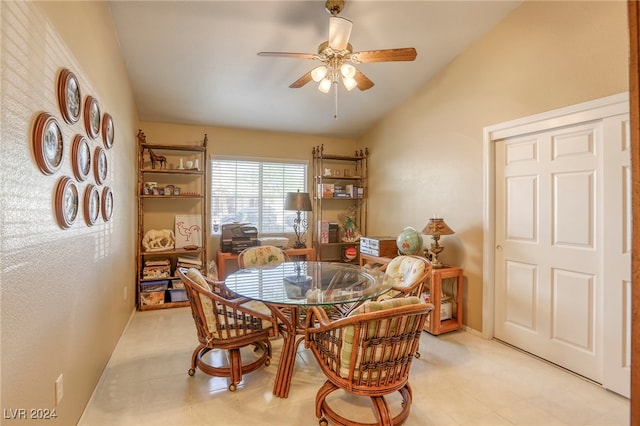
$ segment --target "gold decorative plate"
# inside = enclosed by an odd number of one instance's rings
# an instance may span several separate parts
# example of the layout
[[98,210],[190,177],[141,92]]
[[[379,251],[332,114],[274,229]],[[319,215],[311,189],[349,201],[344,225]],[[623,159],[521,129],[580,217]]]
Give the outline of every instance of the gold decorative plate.
[[74,138],[72,146],[72,153],[73,169],[76,179],[80,182],[84,181],[89,175],[91,167],[91,155],[88,142],[84,136],[78,134]]
[[58,101],[61,112],[65,122],[72,124],[76,123],[79,120],[81,112],[81,95],[79,83],[74,73],[65,68],[60,73],[58,79]]
[[33,148],[37,163],[41,171],[46,175],[50,175],[56,172],[62,164],[64,147],[61,130],[57,120],[50,113],[42,112],[37,118],[35,124],[33,134]]
[[78,213],[79,197],[78,189],[76,183],[69,177],[64,176],[60,179],[56,187],[55,194],[55,213],[58,224],[62,229],[67,229],[75,222]]
[[87,225],[91,226],[95,224],[99,216],[101,208],[100,201],[100,193],[95,185],[90,184],[85,188],[84,201],[84,215],[85,221]]
[[84,122],[86,130],[88,135],[91,139],[95,139],[98,135],[100,131],[101,117],[99,105],[97,99],[91,96],[87,96],[85,101],[84,112]]

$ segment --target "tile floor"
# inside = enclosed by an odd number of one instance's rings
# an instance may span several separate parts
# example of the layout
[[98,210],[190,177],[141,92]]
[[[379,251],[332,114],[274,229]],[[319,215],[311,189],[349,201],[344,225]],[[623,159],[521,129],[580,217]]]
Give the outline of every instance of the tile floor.
[[[271,393],[280,353],[281,339],[274,340],[274,355],[271,365],[246,376],[236,392],[228,392],[226,378],[212,378],[198,371],[193,378],[187,375],[191,353],[197,342],[189,307],[165,310],[136,312],[116,349],[80,421],[80,426],[157,425],[316,425],[314,398],[324,379],[311,353],[300,346],[289,399],[274,398]],[[608,426],[629,425],[629,401],[594,384],[498,342],[485,340],[472,333],[460,331],[435,337],[424,332],[421,344],[421,358],[413,361],[410,382],[413,389],[413,402],[410,415],[405,425],[604,425]],[[334,401],[368,422],[374,418],[365,402],[341,397]]]

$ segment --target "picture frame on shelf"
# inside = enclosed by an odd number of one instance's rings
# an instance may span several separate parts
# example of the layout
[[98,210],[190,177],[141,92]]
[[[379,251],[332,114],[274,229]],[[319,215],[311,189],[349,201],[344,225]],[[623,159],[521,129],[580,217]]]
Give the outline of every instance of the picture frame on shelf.
[[202,221],[202,215],[196,214],[192,215],[175,215],[175,249],[184,248],[187,246],[193,246],[202,247],[203,236]]
[[58,101],[62,116],[65,122],[69,124],[74,124],[79,120],[81,112],[81,92],[78,80],[74,73],[65,68],[60,71],[58,79],[58,88],[57,93],[58,97]]
[[42,112],[37,116],[33,133],[33,149],[37,165],[43,174],[47,175],[51,175],[59,170],[63,162],[64,146],[62,132],[59,124],[54,116],[46,112]]

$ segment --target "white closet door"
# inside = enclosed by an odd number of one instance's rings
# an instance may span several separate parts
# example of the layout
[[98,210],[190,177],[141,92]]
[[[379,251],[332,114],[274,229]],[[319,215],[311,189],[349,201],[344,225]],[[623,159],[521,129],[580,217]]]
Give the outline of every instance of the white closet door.
[[630,122],[628,113],[604,119],[603,126],[606,139],[606,148],[604,152],[604,174],[605,190],[604,197],[605,237],[604,262],[605,280],[603,297],[604,319],[603,339],[604,357],[603,384],[606,388],[630,398],[631,350],[631,253],[632,223]]
[[602,205],[601,168],[596,154],[602,150],[601,123],[589,123],[515,137],[497,142],[496,147],[496,282],[495,337],[599,382],[602,382],[602,263],[598,258],[598,243],[602,236],[601,217],[597,206]]

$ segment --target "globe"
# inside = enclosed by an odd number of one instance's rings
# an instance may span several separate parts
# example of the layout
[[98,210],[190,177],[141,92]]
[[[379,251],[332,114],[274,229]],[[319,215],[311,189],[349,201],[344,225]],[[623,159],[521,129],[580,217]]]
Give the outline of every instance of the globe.
[[423,242],[422,235],[412,227],[406,227],[403,231],[397,238],[396,242],[399,252],[404,255],[414,255],[420,253],[423,247]]

